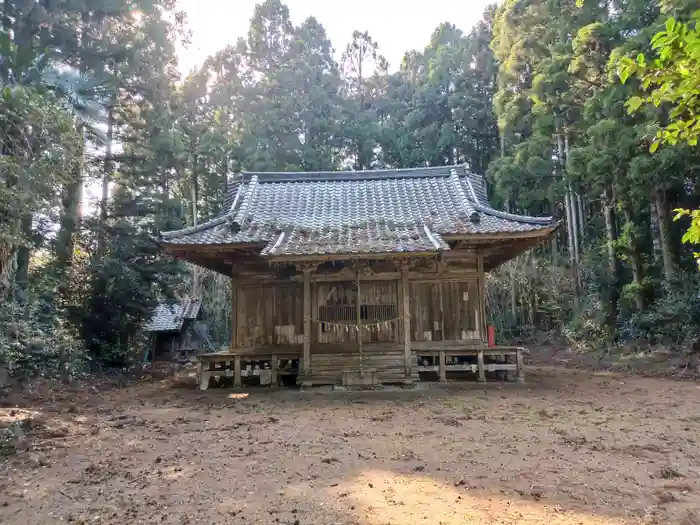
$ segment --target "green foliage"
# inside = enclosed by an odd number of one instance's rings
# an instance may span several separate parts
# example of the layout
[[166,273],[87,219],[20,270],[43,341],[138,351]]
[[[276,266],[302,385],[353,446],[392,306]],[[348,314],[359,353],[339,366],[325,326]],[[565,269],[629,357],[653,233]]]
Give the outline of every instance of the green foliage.
[[486,284],[486,298],[489,324],[494,326],[499,337],[524,340],[535,338],[556,337],[572,317],[572,299],[576,293],[574,280],[564,267],[551,258],[531,253],[507,263],[487,275]]
[[[700,10],[693,15],[693,22],[686,24],[671,18],[666,19],[664,30],[657,33],[651,41],[651,45],[658,57],[649,62],[643,53],[638,54],[635,60],[624,56],[620,62],[619,77],[624,84],[632,75],[637,77],[645,94],[641,96],[636,95],[629,98],[626,105],[629,112],[633,113],[641,109],[644,104],[651,104],[657,107],[666,106],[670,108],[666,118],[668,122],[658,130],[650,147],[650,152],[655,152],[661,144],[672,145],[684,142],[691,146],[697,146],[700,135]],[[690,211],[678,208],[676,220],[686,215],[691,216],[691,225],[682,239],[684,243],[700,244],[700,227],[699,210]],[[700,265],[700,254],[694,253],[699,265]]]
[[[149,238],[162,226],[181,225],[172,212],[171,197],[161,189],[167,181],[162,177],[173,165],[166,165],[162,143],[161,132],[142,128],[149,110],[169,98],[173,85],[174,41],[181,20],[170,0],[129,2],[64,3],[46,11],[40,3],[5,1],[0,31],[0,127],[2,132],[0,174],[0,295],[7,303],[0,317],[0,365],[16,376],[43,375],[70,378],[91,364],[124,363],[144,319],[148,317],[159,293],[165,295],[178,265],[162,256]],[[83,215],[90,203],[84,191],[100,181],[106,190],[115,177],[115,168],[129,176],[121,181],[122,192],[105,191],[99,207],[107,212],[94,219]],[[112,153],[116,140],[122,143],[124,154],[119,158]],[[138,9],[144,14],[136,25],[130,9]],[[128,204],[119,203],[115,196],[129,192]],[[173,128],[174,116],[159,124]],[[161,170],[151,172],[156,161]],[[107,123],[107,135],[99,128]]]
[[[697,210],[676,209],[676,215],[673,219],[679,220],[686,216],[691,218],[691,223],[682,238],[682,242],[696,245],[700,245],[700,210],[696,209]],[[696,252],[695,251],[694,255],[700,269],[700,253]]]
[[[523,338],[543,333],[565,337],[576,346],[598,348],[633,337],[669,339],[661,323],[698,325],[681,299],[686,271],[695,269],[679,246],[698,240],[698,215],[691,212],[691,232],[684,235],[670,210],[696,210],[700,204],[700,156],[694,142],[697,95],[697,26],[688,21],[688,2],[631,0],[617,10],[604,0],[508,0],[490,8],[471,30],[446,22],[437,27],[422,49],[407,51],[399,67],[390,69],[375,38],[366,32],[354,30],[338,61],[322,24],[312,17],[297,25],[281,0],[265,0],[256,6],[246,37],[210,56],[184,79],[177,74],[176,42],[184,38],[183,17],[172,0],[60,2],[47,11],[40,2],[5,1],[0,34],[0,293],[10,306],[0,316],[0,362],[15,374],[70,375],[86,366],[129,366],[142,351],[142,327],[156,303],[190,293],[204,295],[203,314],[217,345],[229,342],[230,298],[219,277],[184,266],[163,255],[151,239],[161,231],[193,225],[217,214],[233,174],[241,170],[317,170],[387,168],[464,163],[487,176],[492,203],[513,212],[552,215],[563,223],[552,245],[512,262],[488,276],[489,316],[501,334]],[[667,146],[651,155],[654,139],[665,141]]]
[[68,380],[79,377],[88,370],[89,364],[83,343],[77,336],[75,327],[68,321],[68,317],[56,300],[58,281],[55,274],[55,269],[49,266],[42,266],[33,277],[29,287],[17,292],[17,295],[5,303],[5,307],[0,312],[0,366],[12,376],[20,378],[37,375]]
[[39,214],[48,214],[57,203],[56,189],[64,183],[76,160],[79,138],[72,125],[71,119],[62,109],[62,105],[49,93],[18,85],[0,89],[0,125],[3,131],[0,147],[4,153],[0,162],[0,240],[0,297],[5,295],[10,286],[15,257],[19,248],[29,242],[32,233],[22,229],[22,211],[30,209]]
[[637,77],[645,94],[630,97],[626,104],[628,111],[633,114],[646,103],[658,107],[664,104],[670,107],[668,118],[669,123],[661,126],[652,142],[651,150],[655,151],[661,143],[672,144],[686,142],[692,146],[697,145],[700,134],[700,25],[700,10],[694,14],[694,22],[686,24],[671,18],[666,20],[664,30],[657,33],[651,41],[651,46],[657,55],[653,60],[648,60],[642,52],[633,59],[627,56],[621,59],[619,73],[620,79],[624,84],[631,77]]
[[[631,336],[632,332],[619,330],[632,319],[678,303],[662,303],[680,284],[679,277],[692,269],[679,247],[683,234],[672,219],[671,209],[693,209],[698,205],[699,155],[691,142],[680,140],[653,154],[649,150],[658,129],[687,138],[693,126],[676,123],[693,115],[697,82],[683,75],[693,75],[699,60],[688,55],[697,51],[693,31],[676,22],[665,24],[670,13],[678,20],[687,20],[689,2],[629,2],[613,13],[607,1],[505,1],[496,13],[492,46],[499,64],[495,108],[501,133],[502,156],[491,164],[488,172],[499,201],[528,213],[551,213],[563,221],[558,241],[563,256],[557,263],[566,265],[578,292],[560,300],[568,302],[574,321],[559,325],[569,340],[581,346],[601,347]],[[652,50],[670,47],[655,61],[647,60],[651,39],[661,28],[663,35],[653,39]],[[618,73],[628,77],[647,71],[650,78],[620,83]],[[540,300],[551,294],[541,288]],[[660,99],[672,92],[674,101]],[[673,91],[681,87],[688,96]],[[638,88],[651,90],[645,96]],[[508,309],[508,301],[498,306]]]
[[700,280],[697,274],[690,274],[683,280],[684,286],[675,287],[668,293],[658,298],[652,306],[646,312],[637,312],[632,315],[620,332],[625,339],[644,341],[654,344],[670,345],[676,349],[691,349],[700,339],[700,325],[698,321],[700,314]]

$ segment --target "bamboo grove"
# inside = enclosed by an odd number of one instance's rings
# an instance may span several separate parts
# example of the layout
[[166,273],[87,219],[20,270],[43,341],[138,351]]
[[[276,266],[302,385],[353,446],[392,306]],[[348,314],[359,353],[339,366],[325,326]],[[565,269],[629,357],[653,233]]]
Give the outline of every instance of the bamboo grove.
[[331,43],[320,21],[310,18],[296,26],[281,0],[267,0],[257,5],[247,33],[183,77],[178,73],[176,49],[187,40],[186,19],[173,0],[6,0],[0,3],[0,149],[0,293],[7,306],[0,313],[0,364],[16,373],[77,373],[88,365],[126,365],[139,349],[140,328],[157,302],[185,292],[204,294],[204,313],[218,344],[227,342],[229,300],[213,275],[203,274],[162,256],[151,239],[159,231],[191,225],[216,213],[230,174],[240,170],[314,170],[392,168],[463,163],[486,175],[493,204],[517,213],[554,215],[563,224],[552,244],[508,264],[489,277],[490,320],[503,337],[550,337],[597,348],[639,341],[687,350],[700,335],[698,282],[692,248],[681,243],[689,219],[674,220],[674,210],[699,208],[700,149],[690,140],[668,142],[651,152],[658,130],[678,120],[672,102],[645,103],[643,70],[628,67],[626,83],[619,76],[625,57],[655,56],[652,40],[669,18],[688,23],[695,3],[689,0],[507,0],[488,8],[474,28],[460,28],[457,19],[440,24],[422,50],[407,50],[401,64],[388,64],[377,41],[359,27],[348,43]]

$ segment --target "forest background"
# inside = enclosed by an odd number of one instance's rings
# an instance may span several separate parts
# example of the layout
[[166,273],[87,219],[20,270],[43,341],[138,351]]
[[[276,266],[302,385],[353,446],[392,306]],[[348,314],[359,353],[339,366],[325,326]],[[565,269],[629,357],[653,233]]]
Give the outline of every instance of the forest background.
[[152,239],[158,232],[193,225],[215,215],[232,176],[239,170],[316,170],[394,168],[463,163],[487,177],[492,205],[517,213],[554,216],[563,223],[552,243],[508,263],[489,275],[487,286],[489,319],[502,340],[559,343],[603,354],[619,348],[664,347],[680,354],[690,352],[700,339],[700,281],[691,243],[700,241],[700,216],[690,231],[692,211],[700,208],[700,46],[694,0],[507,0],[488,8],[472,29],[448,21],[438,26],[423,50],[407,50],[400,67],[390,71],[379,44],[367,32],[355,31],[337,55],[322,25],[312,17],[295,26],[281,0],[266,0],[256,7],[247,36],[218,52],[184,78],[178,72],[177,48],[187,38],[185,18],[172,0],[3,0],[0,9],[0,365],[12,375],[78,376],[92,369],[133,364],[143,354],[143,328],[157,302],[192,293],[203,297],[203,317],[217,346],[230,338],[230,300],[226,277],[201,271],[162,255]]

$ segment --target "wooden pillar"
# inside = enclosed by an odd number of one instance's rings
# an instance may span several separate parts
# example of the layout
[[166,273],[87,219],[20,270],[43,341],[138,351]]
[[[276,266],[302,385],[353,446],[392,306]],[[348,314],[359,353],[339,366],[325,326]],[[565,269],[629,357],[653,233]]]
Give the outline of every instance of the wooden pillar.
[[209,365],[207,362],[206,364],[200,359],[198,364],[197,379],[199,386],[200,390],[206,391],[208,389],[210,377],[211,375],[209,371]]
[[439,281],[434,284],[438,287],[439,304],[440,312],[440,340],[443,341],[447,338],[445,332],[444,312],[443,297],[443,290],[444,282]]
[[303,317],[304,323],[302,364],[301,367],[303,376],[308,377],[311,372],[311,359],[310,355],[311,335],[311,284],[310,277],[313,267],[307,265],[302,268],[303,274]]
[[516,358],[517,380],[520,384],[525,382],[524,371],[524,358],[522,349],[518,349],[516,352]]
[[320,341],[322,332],[321,324],[318,319],[319,309],[318,295],[314,286],[311,289],[311,330],[310,341]]
[[447,382],[446,375],[446,356],[444,350],[439,350],[439,382]]
[[356,329],[359,358],[360,376],[363,377],[363,333],[361,315],[361,306],[362,304],[361,297],[360,272],[359,267],[356,271],[356,312]]
[[[229,348],[229,352],[234,352],[238,345],[238,311],[240,306],[239,303],[239,284],[234,270],[232,271],[231,282],[232,287],[231,296],[231,342]],[[233,373],[234,379],[234,387],[242,387],[241,366],[241,361],[240,356],[236,355],[234,358],[234,369]]]
[[484,351],[479,349],[477,356],[478,374],[478,378],[479,382],[486,382],[485,372]]
[[239,305],[238,304],[238,283],[234,272],[232,270],[231,281],[231,341],[229,349],[231,351],[237,347],[238,327],[237,323],[238,319],[238,315],[237,314]]
[[410,314],[410,294],[408,278],[408,266],[405,262],[401,267],[401,285],[402,307],[403,323],[402,321],[403,331],[404,354],[405,374],[405,379],[410,381],[412,377],[412,362],[411,339]]
[[477,263],[478,277],[477,281],[479,301],[478,302],[480,312],[479,327],[480,338],[483,342],[487,340],[487,323],[486,306],[485,283],[484,258],[482,254],[477,251]]
[[234,387],[242,387],[242,374],[241,359],[239,355],[234,356]]
[[278,369],[278,356],[273,354],[271,357],[271,361],[270,372],[271,380],[270,382],[271,386],[279,386]]

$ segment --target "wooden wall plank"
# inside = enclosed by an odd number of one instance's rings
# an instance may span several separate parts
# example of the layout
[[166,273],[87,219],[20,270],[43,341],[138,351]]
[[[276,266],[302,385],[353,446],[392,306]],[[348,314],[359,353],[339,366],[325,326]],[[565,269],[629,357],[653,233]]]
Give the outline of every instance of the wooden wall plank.
[[410,283],[411,310],[411,340],[418,342],[451,340],[455,341],[479,339],[479,326],[481,317],[480,306],[478,299],[478,281],[474,279],[460,281],[449,281],[415,282]]
[[[339,384],[343,370],[359,370],[359,354],[355,345],[314,344],[311,350],[312,370],[311,381],[315,384]],[[387,383],[403,383],[406,378],[404,348],[403,344],[397,343],[368,343],[363,350],[363,369],[376,369],[381,381]],[[418,380],[417,367],[415,356],[411,356],[412,361],[411,366],[413,380]]]
[[255,286],[247,285],[238,287],[236,293],[237,299],[235,307],[238,327],[236,341],[238,347],[275,344],[302,344],[303,330],[303,287],[297,283],[288,283],[284,285],[272,285],[268,284]]

